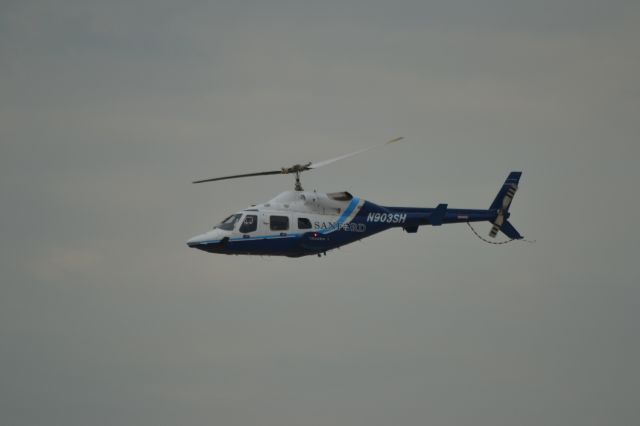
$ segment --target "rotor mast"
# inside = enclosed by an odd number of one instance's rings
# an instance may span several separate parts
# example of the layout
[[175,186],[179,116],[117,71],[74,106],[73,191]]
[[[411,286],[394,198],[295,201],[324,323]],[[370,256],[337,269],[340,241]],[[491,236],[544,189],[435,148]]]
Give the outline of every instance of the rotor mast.
[[300,177],[300,171],[296,172],[295,181],[295,191],[303,191],[303,188],[301,184]]
[[290,167],[284,167],[280,170],[282,174],[295,174],[295,185],[294,187],[295,191],[303,191],[303,186],[302,188],[300,177],[301,173],[305,171],[310,170],[312,163],[311,162],[304,164],[297,164]]

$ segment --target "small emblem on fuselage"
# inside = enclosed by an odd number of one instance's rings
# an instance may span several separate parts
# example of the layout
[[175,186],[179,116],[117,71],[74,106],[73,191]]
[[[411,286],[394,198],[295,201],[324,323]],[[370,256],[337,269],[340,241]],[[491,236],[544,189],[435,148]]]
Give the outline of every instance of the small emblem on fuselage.
[[357,232],[361,233],[366,231],[366,225],[362,223],[353,223],[355,222],[341,224],[337,222],[325,222],[316,221],[314,224],[314,229],[325,231],[334,231],[339,230],[347,232]]

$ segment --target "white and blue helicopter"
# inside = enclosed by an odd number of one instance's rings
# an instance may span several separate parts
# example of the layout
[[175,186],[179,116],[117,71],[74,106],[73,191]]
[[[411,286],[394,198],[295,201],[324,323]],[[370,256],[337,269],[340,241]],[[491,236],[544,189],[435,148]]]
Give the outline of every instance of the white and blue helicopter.
[[[524,239],[508,220],[511,202],[517,190],[522,172],[516,171],[511,172],[488,209],[453,209],[444,203],[432,208],[382,206],[355,196],[346,191],[329,193],[304,191],[300,181],[301,174],[377,147],[371,147],[328,160],[314,163],[298,164],[278,170],[244,174],[199,180],[192,183],[200,183],[254,176],[289,174],[295,174],[295,191],[284,191],[268,202],[250,207],[232,214],[211,230],[188,240],[187,245],[207,252],[234,255],[250,255],[300,257],[310,255],[326,255],[327,251],[343,246],[392,228],[400,228],[409,233],[417,233],[419,226],[438,226],[452,223],[489,222],[493,225],[488,235],[494,239],[499,231],[506,235],[510,241]],[[385,145],[404,139],[400,137],[389,141]]]

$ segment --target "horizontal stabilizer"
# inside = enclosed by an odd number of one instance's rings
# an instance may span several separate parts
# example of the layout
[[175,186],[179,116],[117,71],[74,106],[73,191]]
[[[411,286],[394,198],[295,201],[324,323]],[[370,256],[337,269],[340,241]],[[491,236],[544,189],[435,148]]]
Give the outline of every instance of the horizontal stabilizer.
[[439,204],[433,211],[429,217],[429,223],[433,226],[438,226],[442,225],[446,212],[448,205],[449,204]]

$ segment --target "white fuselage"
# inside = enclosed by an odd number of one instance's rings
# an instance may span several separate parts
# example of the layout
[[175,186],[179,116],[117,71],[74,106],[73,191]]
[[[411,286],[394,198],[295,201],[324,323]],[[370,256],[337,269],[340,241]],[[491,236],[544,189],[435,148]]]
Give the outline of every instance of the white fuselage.
[[293,238],[310,231],[323,232],[329,232],[347,228],[357,233],[359,226],[350,223],[365,201],[354,197],[345,192],[333,193],[323,193],[304,191],[285,191],[268,202],[247,208],[238,212],[229,218],[238,217],[231,226],[219,225],[211,231],[197,236],[189,240],[189,244],[209,242],[213,243],[218,242],[226,238],[231,241],[238,240],[246,241],[254,239],[277,238]]

